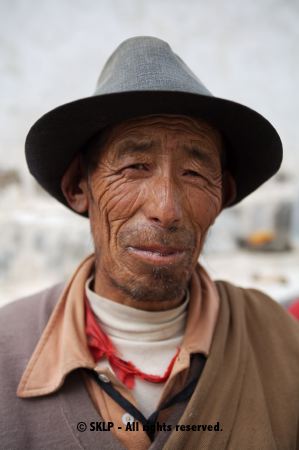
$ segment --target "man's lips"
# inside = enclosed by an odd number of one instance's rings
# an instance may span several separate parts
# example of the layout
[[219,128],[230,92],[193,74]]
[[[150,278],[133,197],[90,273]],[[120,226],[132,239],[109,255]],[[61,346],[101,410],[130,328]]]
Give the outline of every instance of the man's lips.
[[132,255],[147,261],[158,265],[172,264],[178,263],[186,254],[186,250],[184,249],[173,247],[169,247],[157,245],[153,245],[149,246],[128,246],[127,249]]

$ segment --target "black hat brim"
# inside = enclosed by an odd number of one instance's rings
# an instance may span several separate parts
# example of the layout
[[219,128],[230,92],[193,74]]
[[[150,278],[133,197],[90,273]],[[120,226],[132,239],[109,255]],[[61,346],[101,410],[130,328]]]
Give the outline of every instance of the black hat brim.
[[207,121],[220,130],[223,134],[227,143],[227,155],[229,163],[229,168],[236,182],[237,194],[232,206],[240,201],[255,190],[277,172],[281,164],[282,158],[282,144],[279,136],[274,127],[261,115],[255,111],[241,104],[216,97],[175,91],[135,91],[129,92],[114,93],[84,98],[61,106],[52,110],[40,118],[31,128],[26,139],[25,148],[27,163],[30,171],[43,188],[59,201],[69,207],[60,187],[62,177],[75,155],[83,150],[89,140],[102,129],[108,126],[130,118],[154,114],[173,114],[197,116]]

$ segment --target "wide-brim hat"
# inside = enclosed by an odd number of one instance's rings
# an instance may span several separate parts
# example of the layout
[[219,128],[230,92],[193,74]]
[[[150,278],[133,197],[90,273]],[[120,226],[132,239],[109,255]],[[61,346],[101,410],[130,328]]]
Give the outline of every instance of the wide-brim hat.
[[124,41],[109,58],[100,75],[94,95],[62,105],[42,116],[32,127],[27,136],[25,147],[27,163],[30,171],[42,187],[63,204],[68,205],[60,187],[61,179],[72,160],[77,153],[84,150],[91,138],[106,127],[131,118],[155,114],[174,114],[196,116],[205,120],[221,131],[225,139],[228,167],[236,182],[237,195],[231,206],[239,202],[277,172],[282,160],[282,145],[278,134],[273,126],[259,113],[241,104],[213,96],[182,60],[175,54],[167,43],[154,37],[136,37]]

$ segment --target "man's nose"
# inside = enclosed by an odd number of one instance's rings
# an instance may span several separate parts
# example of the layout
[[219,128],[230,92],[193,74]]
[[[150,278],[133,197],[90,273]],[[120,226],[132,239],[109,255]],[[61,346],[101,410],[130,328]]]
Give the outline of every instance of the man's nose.
[[183,211],[181,201],[181,193],[179,187],[175,185],[174,181],[171,177],[165,176],[156,179],[149,188],[151,192],[148,192],[148,199],[146,203],[146,213],[148,220],[149,220],[165,228],[168,228],[172,226],[179,225],[183,216]]

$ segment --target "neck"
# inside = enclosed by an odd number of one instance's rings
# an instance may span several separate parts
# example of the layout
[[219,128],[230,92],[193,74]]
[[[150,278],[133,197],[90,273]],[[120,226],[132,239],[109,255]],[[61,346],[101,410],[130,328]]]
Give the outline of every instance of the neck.
[[140,342],[161,342],[161,340],[172,339],[184,334],[185,323],[189,300],[189,293],[187,292],[183,302],[180,306],[166,311],[146,311],[134,308],[112,301],[97,294],[92,290],[92,277],[86,281],[85,288],[86,295],[90,306],[105,333],[113,338],[123,339],[127,342],[129,341],[133,343]]

